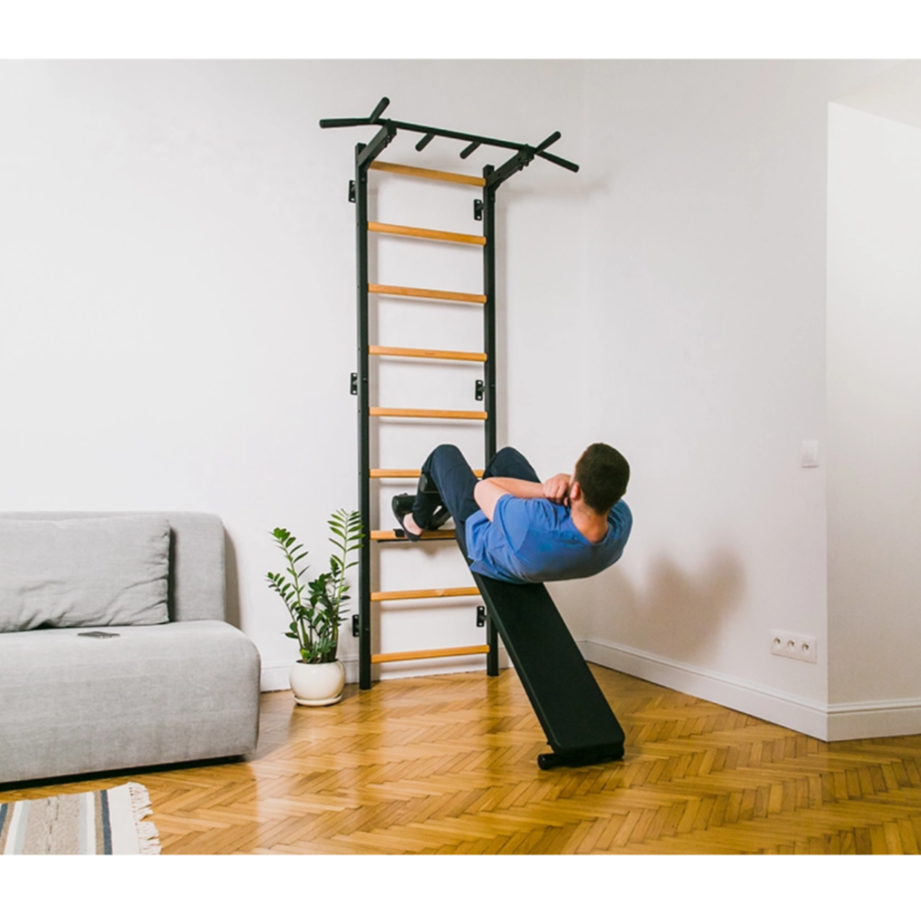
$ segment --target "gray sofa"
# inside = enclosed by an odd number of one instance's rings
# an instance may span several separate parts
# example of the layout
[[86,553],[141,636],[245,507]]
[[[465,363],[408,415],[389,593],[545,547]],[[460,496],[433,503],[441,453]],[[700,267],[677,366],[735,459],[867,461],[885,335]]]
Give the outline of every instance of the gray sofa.
[[[255,645],[239,630],[225,622],[225,540],[222,522],[213,514],[167,512],[132,517],[125,513],[0,513],[0,605],[14,612],[4,620],[0,609],[0,784],[246,754],[255,749],[258,731],[260,662]],[[141,538],[121,533],[133,522],[140,522]],[[130,577],[136,562],[130,554],[141,555],[142,577]],[[105,602],[87,604],[87,591],[107,596]],[[111,552],[100,552],[106,538],[113,540]],[[76,596],[65,580],[83,586]],[[112,586],[122,576],[128,584]],[[160,527],[151,531],[148,518]],[[100,576],[93,570],[110,568]],[[80,608],[82,619],[72,620]]]

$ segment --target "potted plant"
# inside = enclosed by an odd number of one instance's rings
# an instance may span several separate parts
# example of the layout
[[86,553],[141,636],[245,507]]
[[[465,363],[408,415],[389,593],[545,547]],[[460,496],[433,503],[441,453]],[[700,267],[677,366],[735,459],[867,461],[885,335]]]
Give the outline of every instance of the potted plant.
[[305,584],[303,580],[309,565],[300,565],[308,553],[293,534],[283,528],[273,529],[272,536],[286,558],[287,567],[284,573],[267,573],[268,584],[283,600],[292,619],[285,635],[299,641],[300,659],[293,665],[290,675],[290,684],[297,703],[306,706],[323,706],[339,702],[345,682],[345,669],[337,657],[340,623],[345,619],[348,597],[347,570],[357,564],[357,560],[349,561],[350,554],[360,546],[363,536],[359,513],[336,510],[328,522],[332,534],[330,540],[338,551],[330,557],[329,570]]

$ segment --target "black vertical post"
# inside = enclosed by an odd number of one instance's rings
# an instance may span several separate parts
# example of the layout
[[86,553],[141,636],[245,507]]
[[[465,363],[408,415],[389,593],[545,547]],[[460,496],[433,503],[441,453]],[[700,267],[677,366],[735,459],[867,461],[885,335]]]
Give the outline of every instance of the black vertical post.
[[[484,234],[486,241],[484,248],[484,293],[486,300],[484,307],[484,347],[487,357],[484,371],[485,377],[485,408],[487,415],[485,426],[485,463],[489,462],[497,450],[496,387],[496,325],[495,188],[489,185],[488,181],[495,168],[488,164],[482,172],[488,183],[484,189],[483,210]],[[487,656],[487,675],[493,677],[498,676],[498,635],[493,619],[490,615],[487,619],[487,641],[489,648]]]
[[359,552],[359,685],[361,690],[371,689],[371,622],[370,473],[369,415],[368,248],[367,163],[361,163],[360,156],[366,145],[359,142],[356,147],[355,201],[356,211],[358,369],[358,383],[359,509],[364,537]]

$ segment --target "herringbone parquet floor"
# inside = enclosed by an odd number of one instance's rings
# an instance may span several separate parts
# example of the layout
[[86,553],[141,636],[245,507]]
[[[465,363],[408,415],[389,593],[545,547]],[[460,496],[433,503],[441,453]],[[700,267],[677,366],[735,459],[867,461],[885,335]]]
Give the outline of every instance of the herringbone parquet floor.
[[[125,775],[148,786],[164,854],[467,854],[775,854],[918,853],[921,840],[921,736],[826,744],[797,733],[594,665],[593,670],[627,733],[626,757],[620,763],[544,772],[536,768],[536,754],[549,749],[514,670],[490,680],[480,673],[387,681],[362,694],[350,686],[342,703],[322,709],[296,708],[288,691],[263,695],[260,749],[247,760]],[[109,778],[0,792],[0,801],[115,785]]]

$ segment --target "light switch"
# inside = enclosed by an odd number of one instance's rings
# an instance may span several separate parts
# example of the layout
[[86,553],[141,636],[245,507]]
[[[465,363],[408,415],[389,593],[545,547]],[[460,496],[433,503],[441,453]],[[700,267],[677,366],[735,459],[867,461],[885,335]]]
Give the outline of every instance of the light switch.
[[801,466],[805,468],[808,467],[815,467],[819,466],[818,453],[818,441],[803,441],[801,448]]

